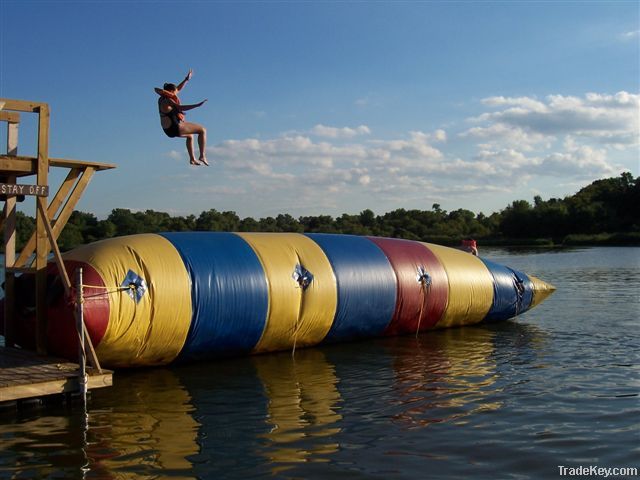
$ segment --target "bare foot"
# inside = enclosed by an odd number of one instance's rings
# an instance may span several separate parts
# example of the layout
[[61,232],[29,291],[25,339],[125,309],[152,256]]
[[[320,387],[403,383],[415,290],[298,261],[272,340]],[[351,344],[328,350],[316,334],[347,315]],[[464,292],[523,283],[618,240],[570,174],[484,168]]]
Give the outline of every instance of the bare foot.
[[210,166],[210,165],[205,157],[200,157],[199,161],[203,163],[204,165],[209,166]]
[[191,166],[192,165],[200,166],[201,164],[200,162],[194,159],[193,158],[190,162]]

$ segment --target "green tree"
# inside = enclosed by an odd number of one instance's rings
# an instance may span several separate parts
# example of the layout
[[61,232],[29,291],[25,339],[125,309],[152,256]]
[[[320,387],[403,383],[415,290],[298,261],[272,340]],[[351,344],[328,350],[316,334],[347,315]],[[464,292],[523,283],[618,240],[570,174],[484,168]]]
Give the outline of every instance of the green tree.
[[334,220],[331,216],[325,215],[316,216],[300,217],[299,220],[300,224],[304,227],[304,232],[317,233],[321,232],[324,233],[338,233],[335,224]]
[[21,251],[24,246],[31,236],[35,231],[35,219],[32,217],[26,215],[22,212],[18,211],[16,213],[16,250]]
[[61,251],[65,251],[70,250],[85,243],[85,240],[81,228],[73,223],[67,223],[65,226],[58,239],[58,246]]
[[203,211],[197,219],[196,222],[196,230],[201,231],[220,231],[229,232],[236,231],[240,223],[240,220],[236,213],[231,211],[219,212],[214,209]]
[[[61,238],[67,229],[74,230],[76,229],[82,238],[78,244],[90,243],[99,239],[100,237],[97,226],[98,226],[98,221],[94,214],[77,211],[74,210],[71,215],[61,234]],[[74,240],[69,240],[68,244],[74,243],[78,233],[75,232],[67,234],[69,239],[73,238]]]
[[196,230],[196,217],[193,215],[189,215],[185,217],[181,216],[177,217],[172,217],[169,223],[168,231],[180,232],[187,231],[192,231]]
[[115,224],[109,220],[102,220],[98,222],[96,230],[98,239],[103,239],[110,238],[114,237],[117,233],[117,228]]
[[502,215],[500,227],[503,234],[508,237],[519,238],[524,238],[528,236],[531,229],[532,221],[533,218],[531,205],[526,200],[516,200],[502,211]]
[[131,210],[127,209],[118,208],[111,211],[113,212],[106,219],[116,226],[116,236],[130,235],[134,234],[143,233],[143,225],[138,222]]
[[259,231],[259,225],[257,221],[253,218],[251,217],[246,217],[240,221],[239,227],[239,231],[244,232],[252,232]]
[[277,231],[282,232],[295,232],[299,233],[303,232],[303,227],[295,218],[288,214],[280,214],[275,218],[276,223]]

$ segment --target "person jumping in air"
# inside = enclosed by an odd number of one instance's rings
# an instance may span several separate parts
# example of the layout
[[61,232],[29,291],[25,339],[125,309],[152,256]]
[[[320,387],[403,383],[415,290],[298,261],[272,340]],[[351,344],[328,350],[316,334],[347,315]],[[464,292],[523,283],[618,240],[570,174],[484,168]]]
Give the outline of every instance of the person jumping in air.
[[[185,116],[183,112],[202,106],[208,100],[206,99],[199,103],[188,105],[182,105],[177,95],[191,78],[193,73],[190,69],[184,80],[180,84],[176,85],[172,83],[165,83],[162,89],[158,88],[154,88],[155,92],[160,96],[158,103],[161,125],[166,135],[172,138],[177,137],[186,138],[186,146],[190,159],[190,165],[210,165],[207,161],[205,152],[206,146],[206,129],[201,125],[185,121]],[[196,160],[193,149],[193,135],[198,134],[199,160]]]

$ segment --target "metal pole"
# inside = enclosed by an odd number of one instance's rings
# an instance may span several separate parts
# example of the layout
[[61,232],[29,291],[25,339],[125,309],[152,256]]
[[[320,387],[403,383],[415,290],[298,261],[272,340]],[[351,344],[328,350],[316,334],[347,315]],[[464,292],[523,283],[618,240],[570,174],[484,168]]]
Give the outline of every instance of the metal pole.
[[79,340],[79,387],[83,402],[86,403],[87,386],[86,365],[86,360],[84,336],[84,330],[83,289],[83,272],[81,267],[76,270],[76,287],[77,291],[76,306],[76,328]]

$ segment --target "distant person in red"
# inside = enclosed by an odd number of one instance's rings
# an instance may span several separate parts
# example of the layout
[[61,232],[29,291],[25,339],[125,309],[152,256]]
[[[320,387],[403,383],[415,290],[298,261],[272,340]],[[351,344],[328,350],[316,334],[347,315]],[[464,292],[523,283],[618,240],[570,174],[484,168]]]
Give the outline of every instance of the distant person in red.
[[[183,112],[202,106],[207,101],[206,99],[199,103],[188,105],[182,105],[177,95],[191,78],[193,73],[190,69],[184,80],[180,84],[176,85],[172,83],[165,83],[162,89],[158,88],[153,89],[160,96],[158,103],[161,125],[166,135],[172,138],[177,137],[186,138],[186,146],[190,159],[190,165],[209,165],[206,158],[206,129],[201,125],[185,121],[185,116]],[[198,134],[199,158],[200,159],[196,160],[193,149],[193,135]]]
[[463,239],[462,242],[460,249],[469,253],[470,253],[475,256],[478,256],[477,242],[473,239]]

